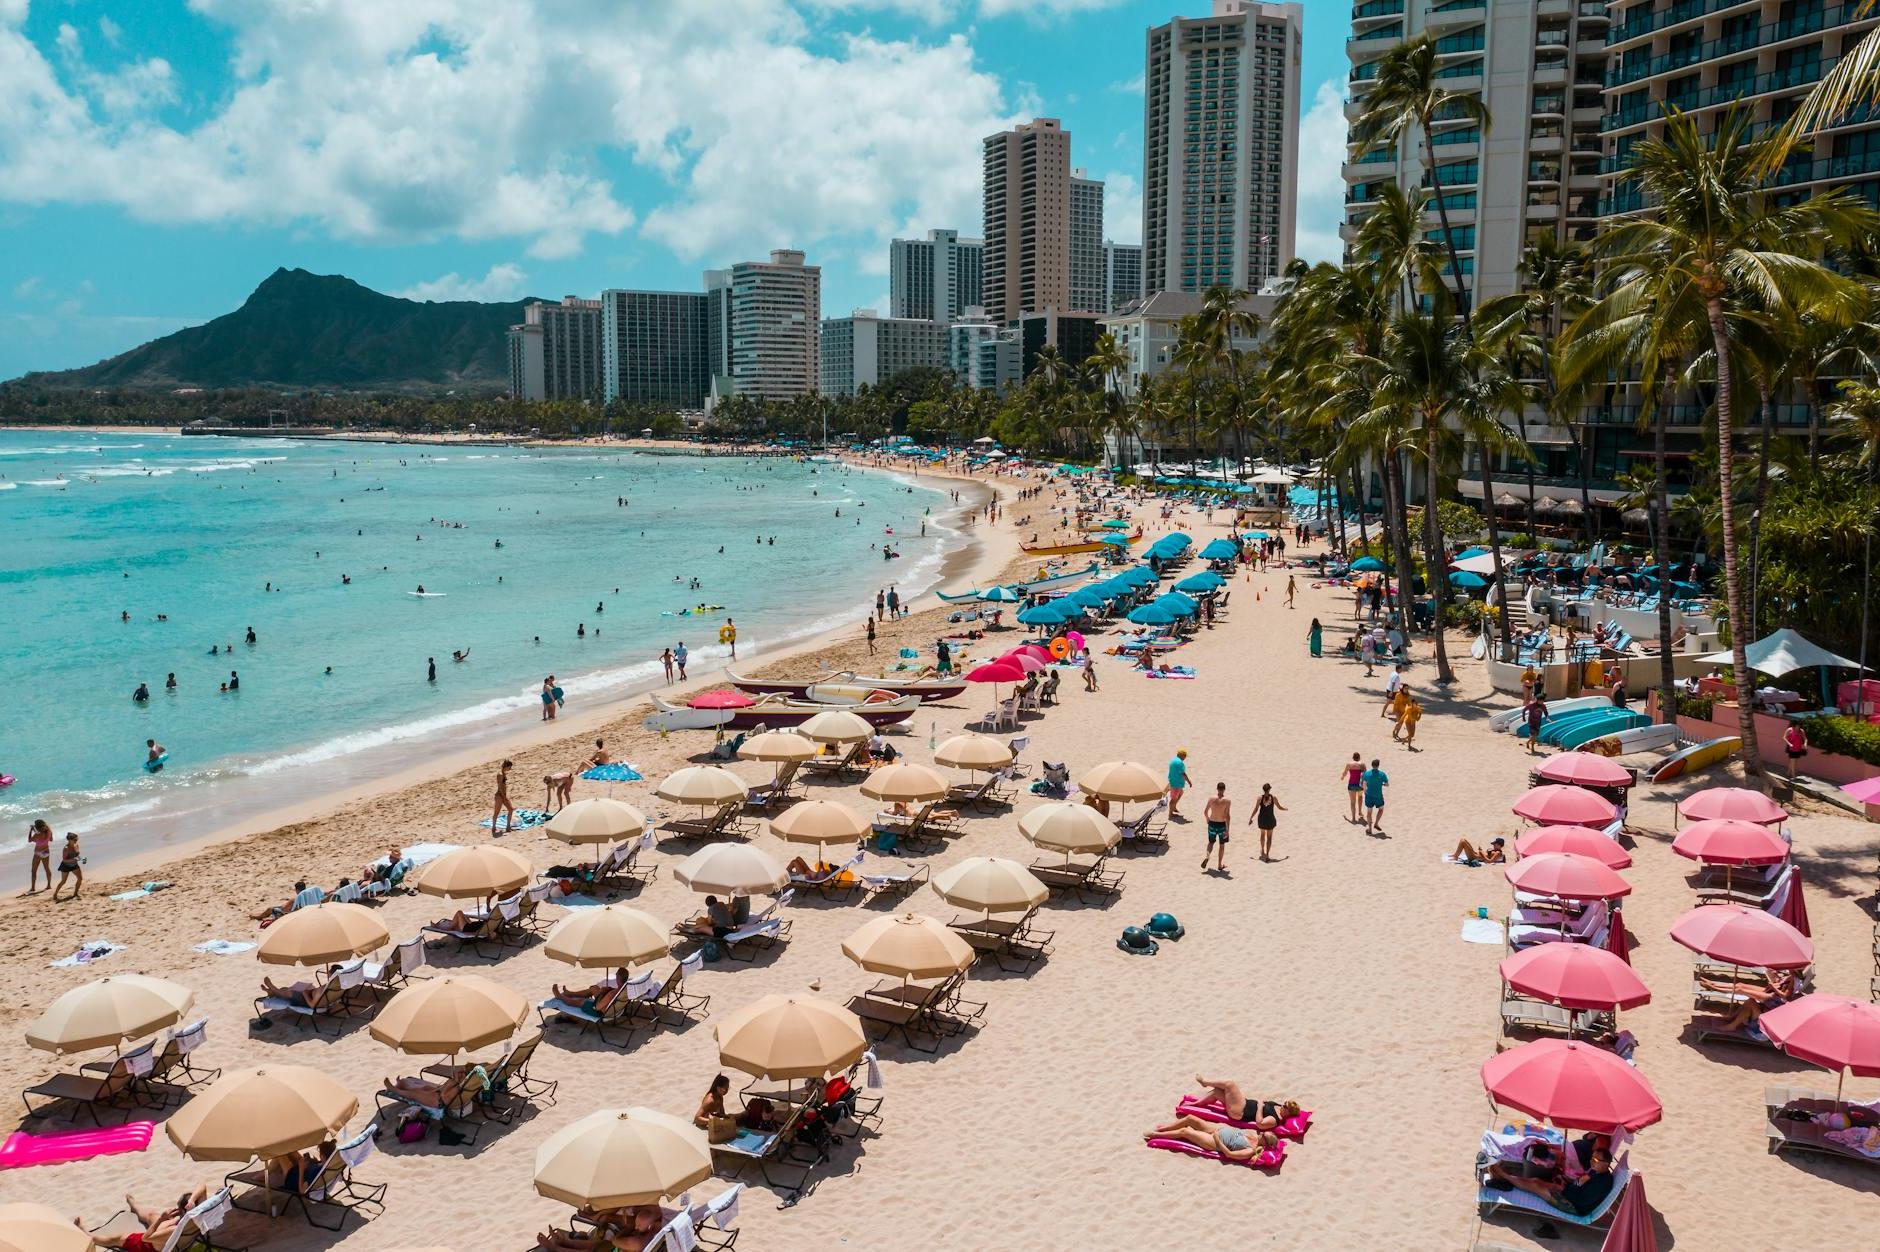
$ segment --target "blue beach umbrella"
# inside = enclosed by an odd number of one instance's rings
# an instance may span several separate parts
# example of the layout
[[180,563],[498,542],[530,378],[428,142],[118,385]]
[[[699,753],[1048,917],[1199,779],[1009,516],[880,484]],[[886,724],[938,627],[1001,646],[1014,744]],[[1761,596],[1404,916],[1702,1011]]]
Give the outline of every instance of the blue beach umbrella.
[[1448,577],[1449,583],[1453,586],[1466,589],[1479,589],[1488,585],[1487,580],[1480,575],[1469,571],[1457,570],[1451,572]]
[[594,766],[580,774],[583,779],[613,783],[639,781],[643,779],[642,775],[627,764],[615,762]]
[[1009,603],[1020,601],[1023,597],[1020,593],[1007,586],[997,586],[985,592],[981,593],[979,598],[982,602]]
[[1108,598],[1100,588],[1094,586],[1083,588],[1065,597],[1066,601],[1085,609],[1100,608]]
[[1052,626],[1064,624],[1067,619],[1066,614],[1054,604],[1035,605],[1017,612],[1017,620],[1022,624],[1030,626]]
[[1176,593],[1170,593],[1152,602],[1157,606],[1180,617],[1194,616],[1199,609],[1195,602]]
[[1205,546],[1200,553],[1202,559],[1213,561],[1235,560],[1240,554],[1240,547],[1228,539],[1215,539]]
[[1130,537],[1120,534],[1105,535],[1099,542],[1103,544],[1118,547],[1127,547],[1130,543]]
[[1130,568],[1117,575],[1115,581],[1123,584],[1132,589],[1154,584],[1159,581],[1155,573],[1145,566],[1138,565]]
[[1477,545],[1469,548],[1457,554],[1456,560],[1462,560],[1477,556],[1488,554],[1490,549]]
[[1127,621],[1137,625],[1160,626],[1173,624],[1177,619],[1176,615],[1156,604],[1148,604],[1136,608],[1127,615]]
[[1186,545],[1192,541],[1188,533],[1176,531],[1164,537],[1163,541],[1177,541],[1184,545]]
[[1369,556],[1363,556],[1350,563],[1349,570],[1356,572],[1382,572],[1385,567],[1379,559]]
[[1120,519],[1110,519],[1102,523],[1102,527],[1106,529],[1119,530],[1127,530],[1131,528],[1131,524],[1129,521]]
[[1191,576],[1175,584],[1174,591],[1186,594],[1205,593],[1221,589],[1225,581],[1218,575],[1209,571]]

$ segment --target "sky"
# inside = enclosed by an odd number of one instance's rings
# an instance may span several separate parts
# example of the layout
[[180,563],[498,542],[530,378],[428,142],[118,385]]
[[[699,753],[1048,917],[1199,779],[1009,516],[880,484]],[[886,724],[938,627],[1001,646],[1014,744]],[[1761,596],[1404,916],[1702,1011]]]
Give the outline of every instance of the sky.
[[[84,365],[234,309],[277,266],[346,275],[374,289],[418,299],[552,298],[622,287],[697,290],[702,270],[796,246],[823,268],[825,317],[888,304],[888,240],[942,226],[978,233],[981,137],[1034,116],[1058,116],[1072,134],[1072,164],[1106,180],[1106,235],[1120,242],[1139,240],[1144,30],[1177,15],[1204,16],[1211,0],[0,0],[0,377]],[[1313,261],[1337,256],[1346,0],[1306,0],[1299,253]]]

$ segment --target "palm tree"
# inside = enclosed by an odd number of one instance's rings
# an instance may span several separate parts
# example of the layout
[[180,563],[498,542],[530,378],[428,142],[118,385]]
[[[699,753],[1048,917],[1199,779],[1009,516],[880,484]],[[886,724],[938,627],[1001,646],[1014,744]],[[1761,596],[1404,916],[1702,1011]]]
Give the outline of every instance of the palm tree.
[[[1758,173],[1767,175],[1781,165],[1799,143],[1826,127],[1836,124],[1859,106],[1880,102],[1880,28],[1875,28],[1835,63],[1805,98],[1757,160]],[[1880,0],[1860,0],[1851,13],[1843,12],[1844,22],[1869,17],[1880,5]]]
[[1445,244],[1457,316],[1466,316],[1468,307],[1459,258],[1450,225],[1434,149],[1433,130],[1438,122],[1461,121],[1470,123],[1486,134],[1492,119],[1479,96],[1450,89],[1443,78],[1434,40],[1427,35],[1399,44],[1377,62],[1377,71],[1352,137],[1360,155],[1387,144],[1393,145],[1414,125],[1422,136],[1426,177],[1435,190],[1435,202]]
[[[1776,310],[1803,303],[1852,313],[1859,307],[1859,286],[1796,251],[1822,240],[1844,240],[1873,229],[1875,216],[1840,192],[1780,208],[1762,193],[1762,180],[1753,172],[1759,146],[1749,141],[1748,113],[1734,108],[1717,121],[1714,136],[1702,136],[1692,118],[1673,110],[1660,137],[1646,139],[1633,150],[1634,163],[1618,181],[1639,183],[1655,214],[1622,222],[1601,236],[1595,247],[1629,283],[1668,291],[1673,305],[1686,296],[1699,302],[1714,350],[1723,559],[1734,668],[1740,690],[1754,684],[1745,651],[1752,625],[1745,616],[1738,556],[1734,491],[1734,382],[1730,317],[1749,304]],[[1762,773],[1751,699],[1737,700],[1746,771]]]
[[[1830,408],[1830,417],[1857,450],[1856,463],[1865,467],[1869,488],[1880,488],[1880,387],[1862,383],[1843,384],[1841,398]],[[1876,523],[1870,515],[1864,525],[1860,625],[1857,660],[1859,664],[1858,677],[1865,680],[1869,646],[1873,539]],[[1865,718],[1864,683],[1856,716]]]
[[1106,424],[1112,432],[1117,430],[1119,420],[1127,409],[1122,390],[1122,383],[1131,363],[1131,358],[1116,339],[1113,333],[1105,332],[1098,337],[1090,354],[1083,362],[1083,368],[1087,373],[1106,410]]

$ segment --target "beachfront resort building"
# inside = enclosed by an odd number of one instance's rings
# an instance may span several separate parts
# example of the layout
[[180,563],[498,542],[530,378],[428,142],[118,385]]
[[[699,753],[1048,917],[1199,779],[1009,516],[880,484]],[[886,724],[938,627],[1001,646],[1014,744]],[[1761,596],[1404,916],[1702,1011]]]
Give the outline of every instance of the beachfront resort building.
[[[1119,380],[1109,380],[1106,385],[1133,399],[1143,379],[1157,377],[1172,368],[1182,321],[1202,311],[1203,296],[1190,292],[1162,291],[1125,303],[1121,309],[1098,320],[1102,332],[1111,334],[1131,362]],[[1270,291],[1249,296],[1239,307],[1260,317],[1262,327],[1269,322],[1279,298]],[[1233,347],[1248,352],[1258,346],[1258,337],[1235,336]]]
[[983,139],[984,262],[983,267],[983,303],[989,316],[1006,324],[1033,310],[1070,308],[1071,180],[1069,155],[1071,136],[1056,118],[1040,118]]
[[872,309],[857,309],[848,317],[822,320],[820,331],[820,392],[828,396],[853,396],[864,386],[874,388],[896,375],[920,367],[945,368],[948,360],[948,326],[931,320],[910,318],[882,318]]
[[1111,313],[1118,311],[1126,304],[1142,296],[1143,262],[1142,246],[1135,244],[1122,244],[1106,241],[1104,245],[1104,293],[1101,309]]
[[601,302],[569,295],[556,305],[534,300],[524,305],[524,321],[508,329],[509,392],[512,398],[537,401],[561,399],[600,400],[602,393]]
[[[1147,31],[1144,84],[1143,291],[1203,292],[1217,285],[1257,291],[1278,275],[1295,254],[1303,6],[1299,3],[1264,3],[1253,0],[1214,0],[1209,16],[1176,19]],[[1379,0],[1375,7],[1403,9],[1405,0]]]
[[990,318],[982,307],[970,307],[947,327],[946,367],[963,383],[971,388],[997,391],[1022,379],[1022,358],[1016,333]]
[[1086,312],[1102,312],[1108,310],[1105,302],[1103,220],[1104,182],[1088,177],[1083,169],[1077,169],[1070,180],[1069,295],[1068,310]]
[[710,381],[707,325],[708,299],[704,293],[609,289],[601,297],[603,399],[690,411],[703,407]]
[[711,371],[710,400],[742,395],[765,400],[787,400],[819,390],[820,267],[807,265],[803,251],[774,250],[767,261],[740,262],[725,270],[706,271],[707,348]]
[[956,229],[930,229],[924,239],[893,239],[890,248],[890,315],[895,318],[915,318],[947,324],[961,316],[967,309],[982,304],[984,240],[962,239]]

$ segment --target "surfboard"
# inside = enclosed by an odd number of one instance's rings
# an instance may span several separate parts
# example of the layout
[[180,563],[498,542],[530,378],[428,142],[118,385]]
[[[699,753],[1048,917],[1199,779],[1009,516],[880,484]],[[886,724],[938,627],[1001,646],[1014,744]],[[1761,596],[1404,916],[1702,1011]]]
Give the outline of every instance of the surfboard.
[[415,598],[444,598],[449,593],[420,592],[416,591],[409,591],[404,593]]
[[646,718],[643,724],[647,729],[663,733],[679,730],[711,729],[727,724],[735,717],[735,711],[728,709],[700,709],[684,708],[658,712]]
[[169,758],[169,754],[166,752],[153,759],[148,759],[142,764],[145,771],[153,774],[161,770]]
[[1742,739],[1738,736],[1727,736],[1703,742],[1673,753],[1662,761],[1650,774],[1651,781],[1658,783],[1689,775],[1729,757],[1742,748]]
[[1627,729],[1637,728],[1649,724],[1649,718],[1641,712],[1613,708],[1610,712],[1602,715],[1590,715],[1587,719],[1564,731],[1558,738],[1559,746],[1571,750],[1579,747],[1590,740]]
[[1636,727],[1580,744],[1580,750],[1610,757],[1675,747],[1681,737],[1681,730],[1675,724],[1655,724]]
[[[1609,698],[1600,696],[1570,698],[1550,703],[1548,707],[1549,717],[1601,705],[1610,705]],[[1524,723],[1525,707],[1518,706],[1495,714],[1490,718],[1489,725],[1495,732],[1507,732]]]
[[1484,659],[1488,650],[1488,639],[1486,634],[1479,634],[1472,644],[1471,649],[1471,656],[1478,661]]

